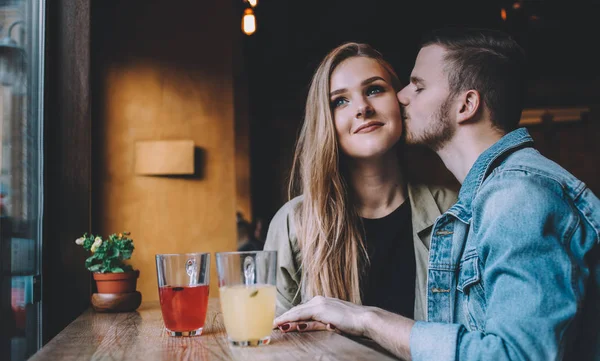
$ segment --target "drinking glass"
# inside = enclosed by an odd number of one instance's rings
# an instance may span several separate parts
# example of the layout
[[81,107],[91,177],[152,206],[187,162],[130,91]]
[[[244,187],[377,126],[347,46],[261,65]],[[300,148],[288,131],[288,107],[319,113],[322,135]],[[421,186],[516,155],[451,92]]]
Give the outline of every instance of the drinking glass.
[[254,251],[252,252],[227,252],[217,253],[216,257],[221,306],[225,326],[230,343],[236,346],[253,346],[266,345],[270,342],[273,322],[275,316],[276,298],[277,251]]
[[165,327],[170,336],[195,336],[201,334],[204,326],[208,305],[209,287],[210,253],[187,253],[185,254],[156,254],[156,261],[159,295],[162,314]]

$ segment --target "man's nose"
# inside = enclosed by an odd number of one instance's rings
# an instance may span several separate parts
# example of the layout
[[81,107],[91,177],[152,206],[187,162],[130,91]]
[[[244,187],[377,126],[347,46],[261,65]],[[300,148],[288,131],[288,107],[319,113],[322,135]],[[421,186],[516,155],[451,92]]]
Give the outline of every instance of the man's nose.
[[397,93],[397,97],[400,103],[405,106],[409,104],[409,100],[406,94],[406,89],[407,89],[406,87],[402,89]]

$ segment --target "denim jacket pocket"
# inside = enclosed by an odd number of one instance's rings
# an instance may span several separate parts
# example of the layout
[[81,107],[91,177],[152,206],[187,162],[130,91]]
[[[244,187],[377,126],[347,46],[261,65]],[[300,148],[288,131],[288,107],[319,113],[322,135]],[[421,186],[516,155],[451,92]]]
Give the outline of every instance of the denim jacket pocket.
[[461,301],[464,313],[471,330],[484,332],[485,328],[485,322],[484,317],[486,310],[486,304],[485,293],[482,281],[480,262],[475,250],[469,252],[465,252],[465,256],[460,264],[457,288],[462,294]]

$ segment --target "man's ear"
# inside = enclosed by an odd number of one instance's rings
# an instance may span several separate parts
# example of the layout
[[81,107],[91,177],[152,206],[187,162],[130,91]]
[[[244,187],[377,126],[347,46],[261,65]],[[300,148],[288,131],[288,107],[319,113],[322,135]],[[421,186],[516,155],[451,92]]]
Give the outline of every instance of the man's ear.
[[457,111],[456,116],[457,123],[459,124],[470,121],[476,116],[480,109],[481,99],[479,92],[475,90],[469,90],[457,96],[456,111]]

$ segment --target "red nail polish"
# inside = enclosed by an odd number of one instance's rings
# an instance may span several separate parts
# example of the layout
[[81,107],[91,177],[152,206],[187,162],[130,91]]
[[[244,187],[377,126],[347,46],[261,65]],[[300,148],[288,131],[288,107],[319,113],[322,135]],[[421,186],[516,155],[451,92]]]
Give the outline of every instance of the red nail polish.
[[280,328],[283,331],[287,331],[290,327],[290,325],[286,323],[286,324],[281,325]]
[[308,325],[305,323],[302,323],[298,324],[298,328],[301,332],[302,331],[306,329]]

